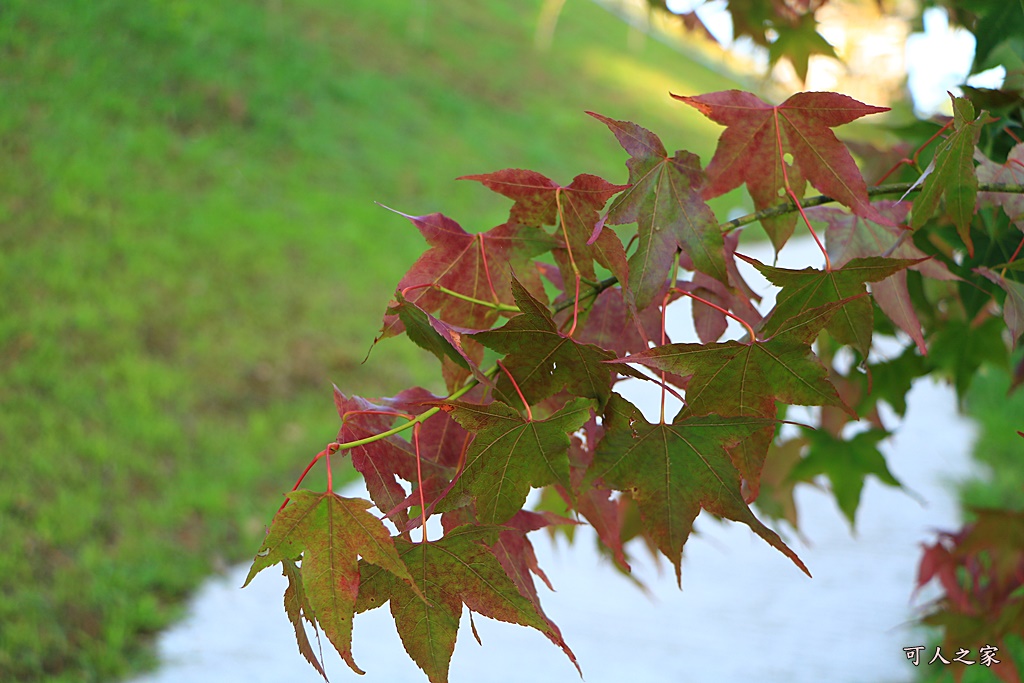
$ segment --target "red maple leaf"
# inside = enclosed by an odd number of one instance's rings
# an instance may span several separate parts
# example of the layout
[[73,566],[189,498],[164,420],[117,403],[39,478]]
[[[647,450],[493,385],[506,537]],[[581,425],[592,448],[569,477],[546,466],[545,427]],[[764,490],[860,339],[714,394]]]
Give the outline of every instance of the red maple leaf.
[[[773,106],[752,94],[736,90],[730,90],[692,97],[672,95],[694,107],[710,119],[727,127],[721,136],[714,156],[706,169],[708,182],[703,191],[704,198],[717,197],[745,182],[758,211],[785,202],[787,183],[798,201],[804,197],[806,181],[823,193],[845,205],[859,215],[882,224],[889,222],[870,205],[866,185],[852,156],[829,128],[851,122],[865,115],[888,111],[888,108],[867,105],[847,96],[834,93],[812,92],[797,93],[780,105]],[[793,231],[797,215],[790,215],[763,219],[763,224],[777,250],[783,246]]]
[[567,248],[554,251],[567,282],[574,263],[583,277],[593,280],[595,276],[593,264],[594,259],[625,283],[627,278],[625,253],[616,234],[599,224],[599,212],[611,197],[630,186],[612,184],[597,176],[586,174],[579,175],[567,186],[563,186],[534,171],[519,169],[507,169],[491,173],[465,176],[458,179],[478,181],[490,189],[514,200],[509,222],[539,227],[545,225],[559,225],[563,232],[560,236]]
[[[997,164],[976,149],[974,156],[979,163],[976,170],[978,183],[1000,183],[1021,184],[1024,179],[1024,143],[1018,143],[1009,151],[1005,164]],[[1024,195],[1012,193],[979,192],[977,198],[979,204],[991,204],[1001,206],[1006,214],[1017,228],[1024,232]]]
[[[531,259],[556,247],[558,243],[546,233],[517,224],[502,224],[484,233],[470,234],[453,220],[439,213],[424,216],[405,216],[417,227],[431,246],[414,264],[397,285],[397,289],[410,302],[452,325],[476,329],[489,329],[499,317],[499,303],[510,307],[513,303],[509,284],[512,271],[517,272],[526,286],[538,296],[543,296],[543,289],[535,269],[530,266]],[[396,315],[386,315],[378,340],[401,333],[405,327]],[[454,297],[449,291],[467,298]]]

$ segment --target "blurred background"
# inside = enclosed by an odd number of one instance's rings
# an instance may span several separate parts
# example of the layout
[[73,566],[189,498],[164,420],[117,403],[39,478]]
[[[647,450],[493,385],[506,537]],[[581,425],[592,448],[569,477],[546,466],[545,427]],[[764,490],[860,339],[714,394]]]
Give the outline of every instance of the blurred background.
[[[748,43],[729,51],[651,10],[647,3],[531,0],[221,0],[7,0],[0,7],[0,539],[0,681],[111,681],[153,664],[152,637],[182,613],[182,601],[205,576],[251,555],[281,497],[308,460],[338,431],[330,383],[363,395],[389,395],[415,383],[440,391],[432,360],[399,339],[381,343],[363,365],[394,285],[425,246],[410,224],[374,202],[414,215],[442,211],[473,232],[504,222],[508,203],[473,183],[454,182],[454,177],[512,167],[535,169],[564,184],[582,171],[625,183],[624,155],[605,127],[584,114],[585,109],[636,122],[658,133],[670,149],[686,148],[709,160],[721,128],[667,96],[741,88],[776,97],[804,88],[797,68]],[[875,2],[835,1],[836,16],[820,30],[852,66],[812,55],[806,83],[895,108],[889,122],[913,119],[913,104],[906,92],[906,44],[921,8],[909,2],[881,18]],[[744,197],[729,194],[713,206],[721,214],[745,210]],[[722,31],[722,6],[701,15],[710,31]],[[850,126],[852,135],[882,141],[884,132]],[[998,377],[978,395],[999,396]]]

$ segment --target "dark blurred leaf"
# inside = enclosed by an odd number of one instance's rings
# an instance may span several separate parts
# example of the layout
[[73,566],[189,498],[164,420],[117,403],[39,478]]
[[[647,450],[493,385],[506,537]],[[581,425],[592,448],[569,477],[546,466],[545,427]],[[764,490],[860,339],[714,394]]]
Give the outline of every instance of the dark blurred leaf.
[[933,337],[928,361],[931,367],[938,369],[953,379],[959,400],[963,400],[974,376],[984,363],[990,363],[1005,368],[1008,363],[1008,351],[1002,338],[1003,322],[997,318],[989,318],[976,327],[961,321],[951,321]]

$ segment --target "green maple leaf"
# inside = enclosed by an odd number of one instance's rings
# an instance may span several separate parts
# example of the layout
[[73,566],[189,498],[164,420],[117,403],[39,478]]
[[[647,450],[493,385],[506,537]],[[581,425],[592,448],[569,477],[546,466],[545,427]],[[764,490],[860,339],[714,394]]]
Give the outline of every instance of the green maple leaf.
[[589,477],[601,479],[605,484],[629,493],[638,506],[646,533],[660,550],[675,566],[677,578],[681,585],[681,560],[683,546],[690,534],[694,520],[702,508],[714,514],[746,524],[757,534],[792,559],[803,571],[808,572],[801,560],[779,537],[756,518],[742,496],[740,475],[726,450],[771,422],[753,417],[685,416],[682,410],[672,424],[649,424],[634,405],[614,394],[604,412],[605,435],[596,452]]
[[[358,557],[377,566],[409,584],[412,593],[419,592],[408,570],[399,557],[387,528],[367,510],[372,505],[369,501],[341,497],[331,492],[315,493],[305,489],[289,493],[289,502],[273,519],[270,530],[254,560],[243,587],[260,571],[279,562],[286,563],[285,570],[290,579],[301,576],[302,592],[290,582],[289,588],[296,593],[292,596],[286,595],[286,607],[290,616],[296,601],[306,617],[315,620],[353,671],[363,674],[354,661],[351,650],[352,621],[360,580]],[[302,555],[301,573],[289,575],[286,565]],[[299,649],[303,651],[303,638],[298,638]]]
[[[855,413],[845,404],[828,378],[828,373],[811,349],[810,344],[844,301],[806,311],[785,323],[772,338],[748,343],[731,341],[708,344],[668,344],[620,359],[615,363],[637,363],[683,376],[692,375],[687,387],[685,414],[692,415],[747,416],[774,420],[777,414],[776,401],[799,405],[829,405],[842,408],[855,417]],[[775,428],[769,424],[756,431],[733,449],[733,458],[741,475],[746,479],[754,497],[758,493],[761,468]]]
[[838,438],[823,430],[804,430],[810,448],[806,456],[795,465],[789,475],[789,481],[809,481],[816,475],[823,474],[827,476],[839,507],[853,528],[855,524],[855,516],[866,476],[871,474],[887,485],[902,488],[901,484],[888,469],[884,455],[878,449],[876,444],[890,434],[882,430],[872,429],[846,439]]
[[546,420],[528,420],[506,404],[499,402],[483,405],[460,402],[446,402],[442,404],[467,431],[475,434],[466,454],[464,468],[446,498],[438,507],[441,512],[461,506],[469,496],[474,499],[477,517],[483,524],[503,524],[523,507],[531,487],[540,487],[555,483],[570,489],[568,450],[570,443],[569,435],[579,429],[590,417],[591,400],[576,398]]
[[1005,368],[1008,364],[1008,356],[1007,349],[1001,334],[1005,328],[1005,322],[993,317],[986,320],[977,326],[965,321],[957,320],[950,320],[944,328],[936,332],[932,340],[928,361],[930,367],[953,379],[959,400],[963,401],[971,384],[980,367],[986,363]]
[[806,438],[796,437],[781,443],[772,442],[769,447],[762,471],[760,480],[761,488],[756,502],[758,510],[772,520],[786,519],[795,529],[799,528],[798,513],[793,495],[795,484],[789,476],[794,466],[801,461],[801,453],[806,445]]
[[714,215],[700,194],[704,184],[699,157],[688,152],[678,151],[670,157],[660,139],[650,131],[630,122],[615,120],[588,111],[591,116],[606,124],[631,157],[627,163],[631,186],[615,199],[609,211],[608,220],[611,224],[638,223],[638,249],[629,259],[629,289],[633,291],[638,309],[645,309],[662,289],[669,276],[676,249],[681,248],[690,256],[696,269],[728,285],[722,234]]
[[321,676],[328,680],[322,664],[317,657],[313,650],[302,621],[307,621],[315,628],[314,610],[306,595],[299,568],[294,561],[289,559],[281,562],[283,575],[288,579],[288,586],[285,591],[284,598],[284,605],[287,617],[292,624],[300,653]]
[[969,5],[979,19],[971,31],[976,39],[976,48],[970,74],[974,74],[993,67],[1000,65],[996,50],[1005,43],[1015,45],[1017,55],[1021,54],[1020,36],[1024,35],[1024,2],[1017,3],[1004,0],[975,0]]
[[[940,260],[931,259],[904,235],[905,229],[896,226],[904,223],[910,208],[909,203],[886,200],[874,204],[881,214],[892,220],[893,226],[880,225],[834,207],[813,207],[805,212],[814,219],[821,219],[827,224],[826,243],[833,268],[840,268],[855,258],[877,256],[883,253],[895,258],[915,259],[920,262],[908,267],[927,277],[938,279],[957,279]],[[926,353],[926,345],[921,325],[914,309],[907,285],[907,272],[899,271],[889,277],[873,283],[871,290],[872,298],[889,318],[913,339],[922,353]]]
[[397,301],[387,309],[387,315],[397,315],[405,327],[406,333],[412,341],[422,348],[430,352],[442,361],[446,358],[466,370],[474,369],[475,365],[461,346],[460,336],[464,332],[472,332],[473,330],[460,329],[439,320],[405,298],[400,291],[395,293]]
[[970,234],[971,223],[974,217],[978,187],[978,179],[974,164],[974,151],[979,139],[982,126],[992,120],[984,111],[976,117],[973,104],[967,98],[953,97],[954,120],[952,133],[938,147],[930,167],[931,171],[924,176],[922,190],[914,201],[910,225],[913,230],[919,230],[935,212],[941,197],[945,197],[946,209],[969,252],[973,257],[973,244]]
[[806,82],[809,58],[814,53],[838,59],[834,47],[816,31],[818,23],[813,12],[809,12],[797,18],[796,23],[778,22],[774,25],[778,35],[776,39],[769,47],[769,65],[774,66],[782,56],[786,58],[792,63],[801,82]]
[[892,259],[877,257],[852,259],[841,268],[828,271],[809,268],[793,270],[768,266],[748,257],[741,257],[756,268],[773,284],[783,289],[778,293],[775,307],[762,324],[761,333],[771,336],[790,319],[808,310],[843,300],[847,301],[833,317],[826,328],[840,343],[852,346],[865,358],[870,350],[873,327],[873,310],[870,300],[860,295],[866,292],[865,283],[881,281],[924,259]]
[[416,580],[415,586],[427,599],[422,601],[413,589],[390,573],[366,563],[360,565],[361,581],[357,611],[361,612],[376,608],[389,601],[399,635],[408,654],[427,675],[431,683],[446,683],[464,604],[473,612],[495,619],[537,629],[563,650],[575,665],[575,657],[551,622],[541,615],[532,602],[521,594],[488,547],[497,541],[500,528],[465,525],[447,532],[442,539],[428,543],[413,543],[400,539],[395,540],[397,552]]
[[[596,399],[602,407],[611,394],[611,370],[603,361],[613,360],[614,354],[595,345],[579,343],[559,332],[549,310],[535,298],[513,277],[511,286],[516,303],[522,313],[509,320],[503,327],[471,335],[473,339],[494,350],[507,354],[504,363],[514,377],[527,401],[532,405],[564,388],[577,396]],[[510,379],[503,375],[497,379],[497,392],[508,404],[519,400]]]

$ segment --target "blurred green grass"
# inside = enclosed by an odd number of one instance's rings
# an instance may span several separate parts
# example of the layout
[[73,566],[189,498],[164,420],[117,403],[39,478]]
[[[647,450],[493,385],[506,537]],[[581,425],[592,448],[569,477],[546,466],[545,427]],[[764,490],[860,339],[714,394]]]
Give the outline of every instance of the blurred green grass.
[[180,600],[211,570],[250,555],[279,501],[307,460],[337,433],[329,383],[353,393],[390,394],[416,382],[437,388],[432,361],[404,341],[388,341],[361,365],[395,283],[424,247],[414,228],[373,201],[413,214],[445,211],[473,232],[503,222],[507,203],[473,183],[455,183],[455,176],[517,166],[536,169],[563,183],[582,171],[625,182],[624,155],[605,128],[582,113],[587,109],[638,122],[661,134],[669,148],[685,147],[708,158],[720,130],[667,95],[713,91],[737,85],[654,41],[630,50],[625,25],[588,1],[568,2],[549,52],[531,48],[540,1],[293,0],[70,0],[60,3],[11,0],[0,8],[0,442],[0,681],[110,681],[152,663],[149,638],[180,612]]
[[[960,486],[962,504],[967,508],[1001,508],[1024,512],[1024,441],[1017,432],[1024,431],[1024,388],[1010,393],[1011,377],[1005,368],[984,366],[974,378],[966,398],[967,414],[977,423],[978,435],[973,445],[972,458],[986,470],[981,475],[968,480]],[[1013,362],[1018,364],[1024,356],[1018,349]]]

